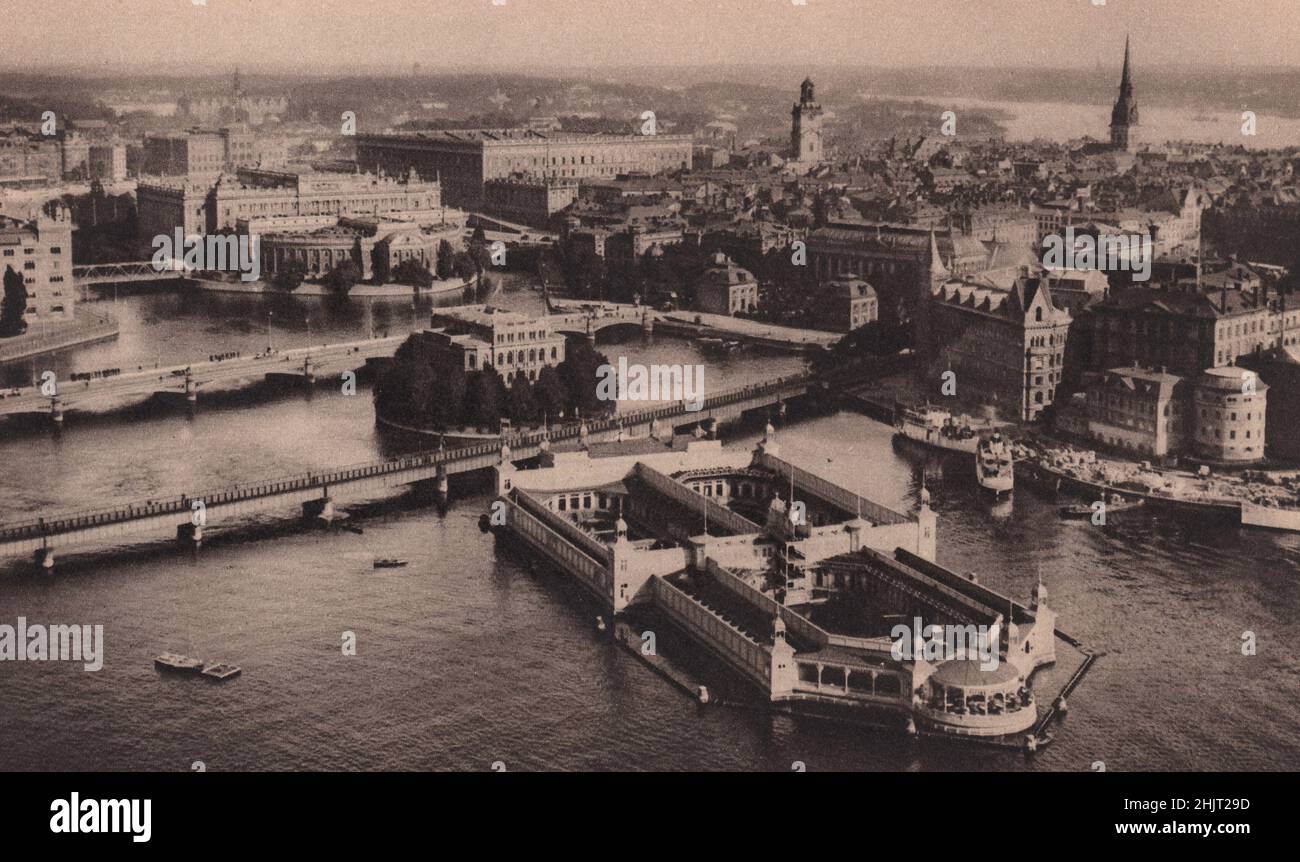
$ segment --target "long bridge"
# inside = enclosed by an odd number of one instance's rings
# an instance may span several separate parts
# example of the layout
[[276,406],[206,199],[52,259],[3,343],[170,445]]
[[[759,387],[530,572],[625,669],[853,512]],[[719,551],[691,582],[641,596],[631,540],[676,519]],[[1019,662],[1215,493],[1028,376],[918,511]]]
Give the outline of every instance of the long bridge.
[[304,516],[330,520],[337,499],[364,500],[395,488],[432,480],[445,492],[447,476],[533,458],[553,443],[572,439],[585,443],[662,433],[678,419],[682,425],[709,425],[736,420],[743,414],[804,395],[821,383],[806,373],[778,378],[721,392],[703,400],[697,410],[682,404],[672,404],[534,432],[509,435],[506,439],[443,451],[431,451],[327,471],[269,478],[250,484],[175,494],[166,498],[132,502],[90,511],[54,514],[25,522],[0,526],[0,559],[32,555],[39,566],[52,569],[55,549],[110,544],[136,536],[145,539],[174,536],[189,541],[201,541],[205,527],[225,523],[246,514],[300,504]]
[[196,403],[199,388],[260,379],[298,379],[310,383],[321,377],[339,376],[365,366],[370,361],[393,356],[406,335],[303,348],[297,348],[257,355],[135,371],[87,379],[43,381],[32,386],[0,391],[0,417],[27,414],[45,414],[60,424],[66,409],[111,408],[159,395]]

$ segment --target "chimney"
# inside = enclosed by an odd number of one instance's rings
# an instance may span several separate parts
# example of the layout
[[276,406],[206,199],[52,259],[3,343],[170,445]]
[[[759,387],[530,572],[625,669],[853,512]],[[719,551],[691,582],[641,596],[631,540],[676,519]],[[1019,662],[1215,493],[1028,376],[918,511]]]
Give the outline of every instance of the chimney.
[[1227,290],[1226,284],[1221,287],[1220,306],[1220,313],[1226,314],[1226,304]]

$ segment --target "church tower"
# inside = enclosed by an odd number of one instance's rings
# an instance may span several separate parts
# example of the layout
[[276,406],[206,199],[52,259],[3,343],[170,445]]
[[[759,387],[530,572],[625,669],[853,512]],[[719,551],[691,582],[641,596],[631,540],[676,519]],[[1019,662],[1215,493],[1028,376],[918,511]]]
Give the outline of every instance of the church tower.
[[791,158],[795,161],[813,163],[821,161],[824,157],[824,147],[822,127],[822,108],[815,102],[814,83],[806,78],[802,83],[799,103],[792,108]]
[[1110,126],[1110,141],[1113,149],[1132,152],[1136,149],[1139,120],[1138,108],[1133,96],[1133,89],[1131,77],[1129,40],[1126,36],[1125,51],[1119,96],[1113,108]]

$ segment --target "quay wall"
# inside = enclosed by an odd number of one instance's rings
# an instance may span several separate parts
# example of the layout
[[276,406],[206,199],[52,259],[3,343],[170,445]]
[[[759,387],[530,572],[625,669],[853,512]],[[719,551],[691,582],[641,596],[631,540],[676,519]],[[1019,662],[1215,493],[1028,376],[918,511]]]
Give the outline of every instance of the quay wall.
[[525,491],[516,486],[514,494],[514,502],[551,530],[561,535],[593,559],[608,568],[613,562],[613,557],[609,547],[588,534],[565,517],[552,511]]
[[598,561],[576,547],[564,536],[526,510],[512,499],[507,504],[507,526],[531,548],[561,567],[608,609],[613,610],[613,580],[609,565]]
[[771,649],[723,619],[692,596],[660,577],[651,579],[653,598],[657,606],[674,622],[695,638],[710,651],[770,695],[771,691]]

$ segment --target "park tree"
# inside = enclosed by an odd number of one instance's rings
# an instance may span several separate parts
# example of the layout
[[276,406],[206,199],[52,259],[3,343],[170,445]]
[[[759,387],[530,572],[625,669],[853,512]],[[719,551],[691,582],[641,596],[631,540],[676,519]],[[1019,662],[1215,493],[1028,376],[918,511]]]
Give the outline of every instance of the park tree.
[[355,264],[351,260],[347,260],[333,269],[322,278],[322,284],[331,291],[342,296],[346,296],[353,286],[361,280],[361,273]]
[[533,387],[533,393],[538,409],[548,422],[556,422],[565,415],[568,402],[568,391],[557,369],[552,366],[544,366],[539,372],[538,377]]
[[494,368],[489,367],[471,373],[468,378],[462,414],[466,421],[476,426],[496,428],[503,413],[507,393],[504,381]]
[[422,262],[413,258],[404,260],[392,269],[390,278],[398,284],[408,285],[419,288],[427,288],[431,286],[434,276]]
[[440,279],[449,279],[455,274],[454,267],[455,252],[451,244],[444,239],[439,241],[436,254],[436,276]]
[[271,283],[274,288],[287,292],[291,292],[298,289],[305,278],[307,271],[306,266],[301,260],[291,259],[276,270],[271,279]]
[[615,405],[611,402],[602,401],[597,396],[598,371],[602,365],[609,365],[609,359],[583,340],[574,340],[566,349],[566,358],[557,369],[568,395],[567,403],[569,415],[573,415],[574,409],[580,410],[583,415],[594,415],[612,410]]
[[27,306],[28,296],[22,276],[8,265],[3,276],[3,299],[0,303],[0,336],[12,336],[21,334],[27,329],[24,317]]
[[439,369],[430,388],[429,399],[426,403],[425,414],[430,424],[439,429],[462,425],[468,379],[465,371],[457,365],[445,368]]
[[533,383],[524,372],[517,373],[510,387],[507,403],[507,412],[512,422],[516,425],[524,425],[534,420],[538,412]]

